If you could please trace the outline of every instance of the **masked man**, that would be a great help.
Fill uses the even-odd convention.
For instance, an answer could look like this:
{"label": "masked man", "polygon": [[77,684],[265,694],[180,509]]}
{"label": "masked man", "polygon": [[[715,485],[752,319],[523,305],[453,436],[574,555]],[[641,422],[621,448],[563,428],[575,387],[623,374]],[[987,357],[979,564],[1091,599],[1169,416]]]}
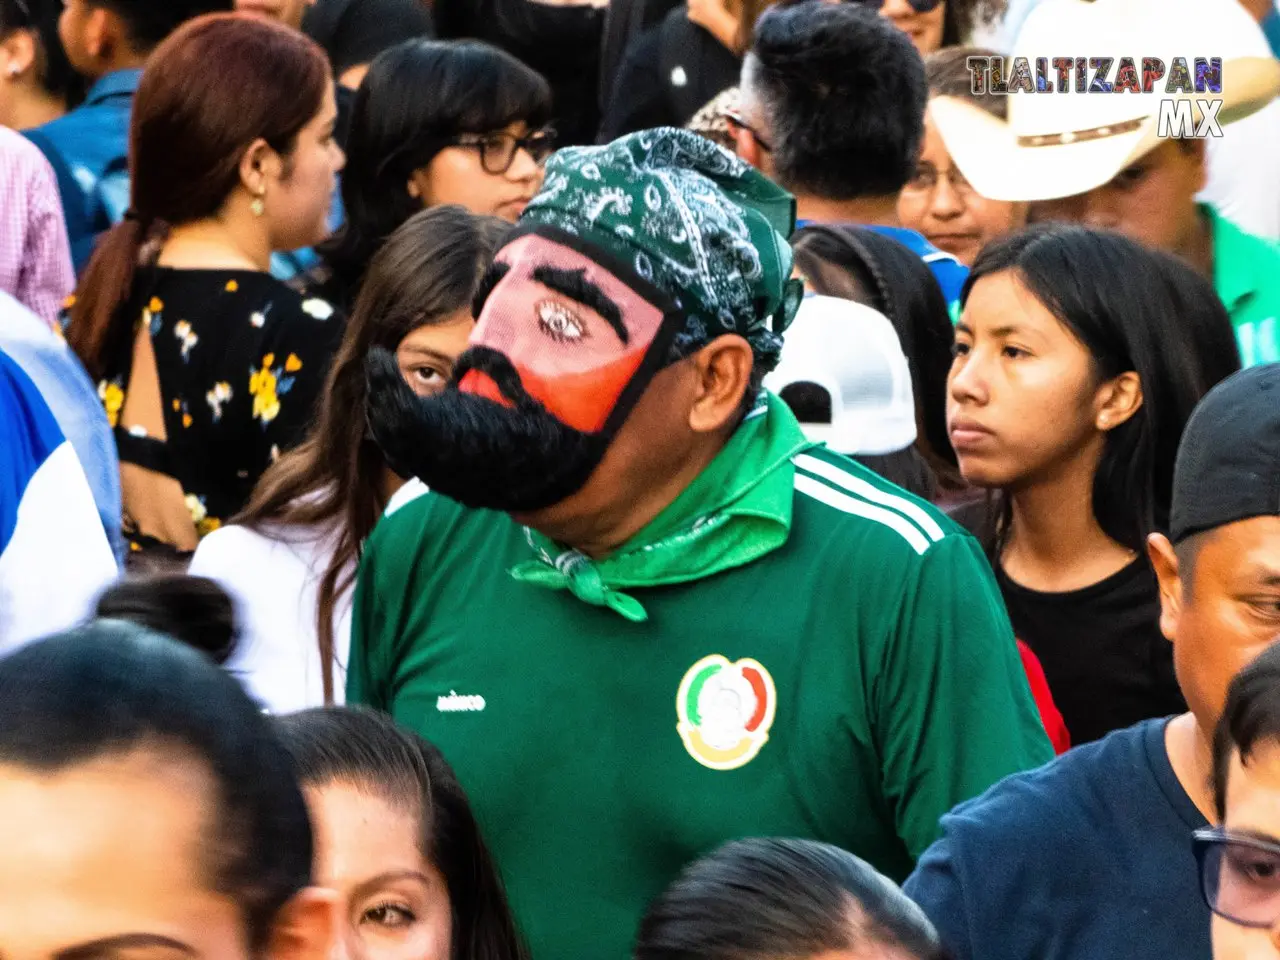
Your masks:
{"label": "masked man", "polygon": [[793,199],[730,154],[689,132],[657,129],[601,147],[565,150],[550,160],[544,187],[497,258],[477,299],[478,324],[449,389],[432,400],[415,397],[386,353],[370,358],[370,428],[398,474],[420,477],[433,491],[390,515],[367,543],[357,592],[348,698],[381,708],[439,745],[459,772],[495,851],[535,958],[625,960],[643,907],[693,858],[729,839],[755,834],[807,837],[839,844],[899,880],[936,835],[939,815],[1006,775],[1051,758],[991,573],[976,542],[940,514],[850,461],[810,444],[781,400],[759,390],[799,302],[787,239],[795,224]]}

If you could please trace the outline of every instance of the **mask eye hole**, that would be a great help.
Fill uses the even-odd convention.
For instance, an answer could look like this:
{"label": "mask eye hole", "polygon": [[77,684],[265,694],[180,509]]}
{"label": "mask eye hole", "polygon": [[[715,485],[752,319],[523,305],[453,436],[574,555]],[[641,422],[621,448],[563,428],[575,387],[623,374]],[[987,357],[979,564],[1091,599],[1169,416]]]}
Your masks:
{"label": "mask eye hole", "polygon": [[557,343],[567,343],[581,341],[588,336],[585,324],[575,312],[554,301],[546,300],[538,304],[536,310],[539,327],[545,334]]}

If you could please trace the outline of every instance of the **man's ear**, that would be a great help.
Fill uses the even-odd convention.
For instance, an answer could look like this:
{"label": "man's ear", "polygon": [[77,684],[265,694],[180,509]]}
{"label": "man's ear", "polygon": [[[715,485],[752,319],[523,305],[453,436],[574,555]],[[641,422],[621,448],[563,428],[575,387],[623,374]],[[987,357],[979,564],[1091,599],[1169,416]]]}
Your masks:
{"label": "man's ear", "polygon": [[1155,533],[1148,537],[1147,545],[1148,555],[1157,576],[1161,606],[1160,627],[1162,634],[1171,642],[1175,642],[1183,603],[1183,590],[1177,554],[1170,540],[1163,534]]}
{"label": "man's ear", "polygon": [[1208,181],[1208,166],[1205,140],[1192,138],[1176,140],[1180,147],[1189,151],[1192,159],[1196,165],[1196,172],[1195,185],[1198,192],[1204,189]]}
{"label": "man's ear", "polygon": [[730,424],[741,409],[744,396],[750,385],[754,359],[750,344],[740,336],[731,334],[718,337],[691,357],[697,379],[694,401],[689,414],[689,426],[696,433],[713,433]]}
{"label": "man's ear", "polygon": [[339,907],[338,896],[335,892],[318,888],[305,888],[293,897],[279,912],[273,922],[264,960],[327,960],[339,930]]}
{"label": "man's ear", "polygon": [[735,152],[739,158],[756,169],[760,169],[762,158],[762,153],[754,136],[748,131],[742,127],[732,126],[735,146]]}
{"label": "man's ear", "polygon": [[101,59],[110,55],[118,46],[127,46],[127,36],[125,24],[116,14],[105,7],[94,7],[86,17],[84,31],[84,49],[92,58]]}

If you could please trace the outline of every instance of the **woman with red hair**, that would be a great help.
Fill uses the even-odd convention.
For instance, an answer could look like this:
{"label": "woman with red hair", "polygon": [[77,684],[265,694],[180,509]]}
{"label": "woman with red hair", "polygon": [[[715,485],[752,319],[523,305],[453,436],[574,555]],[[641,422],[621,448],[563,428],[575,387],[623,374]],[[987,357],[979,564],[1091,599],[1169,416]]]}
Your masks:
{"label": "woman with red hair", "polygon": [[133,555],[183,561],[204,535],[244,506],[257,479],[276,456],[302,438],[341,331],[330,304],[302,297],[268,275],[272,252],[308,247],[324,237],[328,207],[344,157],[332,138],[336,111],[328,59],[310,39],[281,25],[241,15],[219,14],[194,19],[166,40],[152,56],[138,90],[131,123],[130,160],[132,203],[126,219],[101,239],[70,308],[67,339],[97,382],[120,452],[125,529]]}

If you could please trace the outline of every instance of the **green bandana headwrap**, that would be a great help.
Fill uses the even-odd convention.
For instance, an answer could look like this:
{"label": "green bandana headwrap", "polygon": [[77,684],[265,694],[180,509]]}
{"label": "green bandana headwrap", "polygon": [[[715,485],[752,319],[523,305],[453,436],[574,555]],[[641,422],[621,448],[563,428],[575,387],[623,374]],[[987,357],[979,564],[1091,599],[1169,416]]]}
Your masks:
{"label": "green bandana headwrap", "polygon": [[520,223],[546,224],[564,230],[616,256],[675,299],[687,318],[673,345],[671,360],[687,356],[722,334],[736,333],[748,340],[761,367],[767,371],[777,363],[783,331],[795,315],[803,290],[791,279],[792,252],[788,242],[795,225],[795,199],[741,160],[712,142],[690,131],[663,128],[632,134],[604,147],[566,148],[549,159],[543,189],[528,206]]}

